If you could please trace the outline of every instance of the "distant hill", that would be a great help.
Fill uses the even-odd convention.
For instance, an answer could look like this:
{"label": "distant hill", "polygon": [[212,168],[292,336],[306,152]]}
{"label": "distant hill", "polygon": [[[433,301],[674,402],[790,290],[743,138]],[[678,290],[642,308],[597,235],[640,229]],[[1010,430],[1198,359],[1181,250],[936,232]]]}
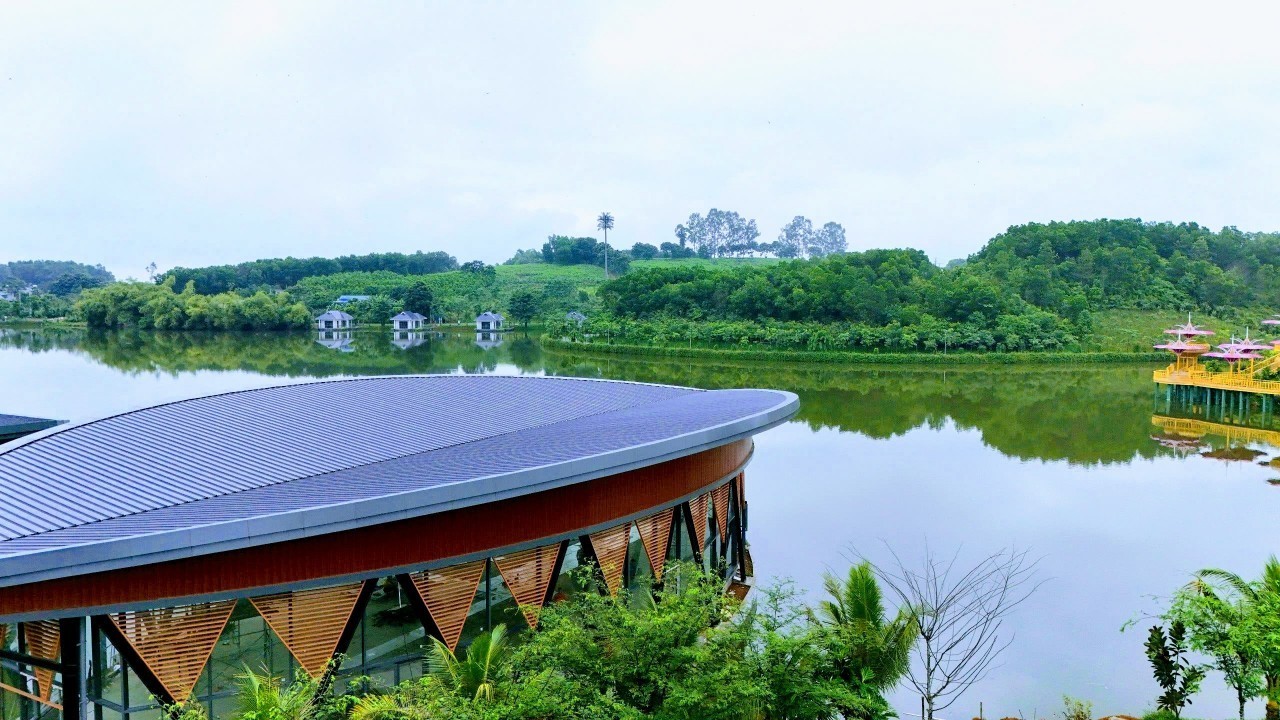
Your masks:
{"label": "distant hill", "polygon": [[451,271],[460,268],[455,257],[440,251],[424,253],[419,251],[412,254],[398,253],[375,253],[364,255],[351,255],[334,258],[281,258],[257,260],[233,265],[223,265],[194,268],[176,267],[159,276],[158,283],[173,277],[175,286],[179,291],[192,281],[197,294],[210,295],[230,291],[249,291],[266,288],[283,289],[293,286],[305,278],[320,277],[353,272],[390,272],[403,275],[424,275]]}
{"label": "distant hill", "polygon": [[113,274],[100,265],[92,265],[71,261],[49,260],[28,260],[0,263],[0,287],[35,285],[42,291],[52,291],[60,277],[66,285],[68,280],[74,279],[73,284],[84,287],[108,283],[115,281]]}

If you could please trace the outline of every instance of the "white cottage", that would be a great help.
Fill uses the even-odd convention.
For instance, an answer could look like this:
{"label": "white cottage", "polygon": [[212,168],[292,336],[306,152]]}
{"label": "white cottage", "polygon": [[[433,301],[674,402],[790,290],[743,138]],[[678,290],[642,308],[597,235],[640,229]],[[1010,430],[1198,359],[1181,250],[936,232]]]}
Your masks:
{"label": "white cottage", "polygon": [[424,328],[427,323],[427,319],[424,315],[414,312],[403,311],[391,318],[391,323],[394,330],[418,330]]}
{"label": "white cottage", "polygon": [[502,331],[504,319],[502,315],[492,312],[485,312],[476,317],[475,322],[475,328],[477,332],[483,332]]}
{"label": "white cottage", "polygon": [[587,318],[583,313],[575,310],[566,314],[566,320],[573,322],[580,326],[586,322]]}
{"label": "white cottage", "polygon": [[353,324],[353,317],[349,314],[342,311],[335,310],[331,310],[319,315],[316,319],[316,330],[343,330],[350,329]]}

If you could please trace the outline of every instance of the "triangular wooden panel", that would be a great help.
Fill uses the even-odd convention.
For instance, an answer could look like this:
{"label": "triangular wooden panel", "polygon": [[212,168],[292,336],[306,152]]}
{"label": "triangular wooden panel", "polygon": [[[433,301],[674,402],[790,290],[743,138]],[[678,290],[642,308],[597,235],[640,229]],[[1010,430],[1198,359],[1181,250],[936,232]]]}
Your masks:
{"label": "triangular wooden panel", "polygon": [[673,512],[670,508],[637,521],[636,525],[650,562],[655,581],[660,582],[665,565],[671,531]]}
{"label": "triangular wooden panel", "polygon": [[716,522],[722,544],[726,540],[729,520],[730,492],[730,487],[727,482],[711,492],[716,518]]}
{"label": "triangular wooden panel", "polygon": [[212,603],[116,614],[109,616],[111,621],[126,639],[137,654],[177,703],[185,702],[204,668],[236,605],[235,599]]}
{"label": "triangular wooden panel", "polygon": [[590,535],[591,544],[608,588],[611,594],[616,594],[621,588],[628,547],[630,540],[630,522],[625,524]]}
{"label": "triangular wooden panel", "polygon": [[[60,648],[60,624],[56,621],[39,621],[22,623],[27,653],[33,657],[57,662]],[[50,699],[52,691],[54,671],[46,668],[33,667],[40,698],[46,701]]]}
{"label": "triangular wooden panel", "polygon": [[290,592],[253,598],[249,600],[311,678],[320,678],[327,668],[337,648],[338,643],[360,596],[363,582],[338,586]]}
{"label": "triangular wooden panel", "polygon": [[413,583],[448,647],[452,650],[456,648],[484,573],[486,561],[480,560],[449,567],[410,574]]}
{"label": "triangular wooden panel", "polygon": [[707,509],[711,494],[707,493],[688,501],[693,521],[693,546],[700,552],[706,538],[707,528]]}
{"label": "triangular wooden panel", "polygon": [[537,628],[537,611],[541,608],[549,590],[560,548],[560,543],[530,549],[495,558],[494,561],[508,588],[520,606],[531,628]]}

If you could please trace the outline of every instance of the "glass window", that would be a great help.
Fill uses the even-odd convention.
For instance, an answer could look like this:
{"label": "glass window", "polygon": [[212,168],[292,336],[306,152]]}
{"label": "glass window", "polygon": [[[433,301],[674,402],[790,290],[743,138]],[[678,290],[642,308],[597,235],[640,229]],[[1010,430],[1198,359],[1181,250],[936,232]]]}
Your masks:
{"label": "glass window", "polygon": [[575,571],[589,561],[589,555],[580,538],[575,538],[568,541],[560,571],[555,580],[552,595],[552,602],[568,599],[584,590],[578,583],[581,578],[575,577]]}
{"label": "glass window", "polygon": [[512,595],[495,563],[490,561],[489,595],[490,611],[490,629],[500,624],[505,624],[508,633],[518,632],[527,628],[527,622],[519,607],[518,602]]}
{"label": "glass window", "polygon": [[93,635],[94,639],[92,680],[90,692],[94,697],[112,702],[120,706],[124,705],[123,689],[126,681],[124,662],[116,649],[103,634],[95,629]]}
{"label": "glass window", "polygon": [[653,576],[647,553],[637,527],[633,524],[631,528],[631,533],[625,565],[624,580],[628,589],[634,592],[643,588],[648,591],[652,586]]}
{"label": "glass window", "polygon": [[425,629],[403,586],[394,576],[380,579],[367,606],[362,623],[364,652],[364,665],[373,666],[407,657],[422,658],[424,651]]}
{"label": "glass window", "polygon": [[215,646],[204,671],[196,686],[195,695],[205,701],[211,694],[215,696],[236,690],[246,667],[255,671],[287,679],[292,678],[294,663],[288,650],[247,600],[241,600],[234,609],[231,618]]}

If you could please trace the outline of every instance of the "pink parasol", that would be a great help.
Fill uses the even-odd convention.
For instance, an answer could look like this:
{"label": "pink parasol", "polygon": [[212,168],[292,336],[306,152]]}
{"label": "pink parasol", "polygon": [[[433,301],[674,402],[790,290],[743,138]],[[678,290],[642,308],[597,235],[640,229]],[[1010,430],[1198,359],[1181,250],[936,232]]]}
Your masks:
{"label": "pink parasol", "polygon": [[1165,334],[1177,335],[1180,338],[1194,336],[1206,336],[1215,334],[1212,331],[1195,326],[1191,321],[1191,315],[1189,312],[1187,322],[1185,325],[1176,326],[1164,331]]}
{"label": "pink parasol", "polygon": [[1265,319],[1261,321],[1261,324],[1266,325],[1280,325],[1280,315],[1273,315],[1271,318]]}
{"label": "pink parasol", "polygon": [[[1173,342],[1155,345],[1155,349],[1167,350],[1176,354],[1198,354],[1203,353],[1209,350],[1209,345],[1189,343],[1181,339]],[[1280,343],[1279,339],[1276,343]]]}
{"label": "pink parasol", "polygon": [[[1233,363],[1240,360],[1250,360],[1261,359],[1262,356],[1253,352],[1247,352],[1235,350],[1225,349],[1222,351],[1205,353],[1203,357],[1208,357],[1222,359],[1230,363]],[[1226,345],[1220,347],[1226,348]]]}

